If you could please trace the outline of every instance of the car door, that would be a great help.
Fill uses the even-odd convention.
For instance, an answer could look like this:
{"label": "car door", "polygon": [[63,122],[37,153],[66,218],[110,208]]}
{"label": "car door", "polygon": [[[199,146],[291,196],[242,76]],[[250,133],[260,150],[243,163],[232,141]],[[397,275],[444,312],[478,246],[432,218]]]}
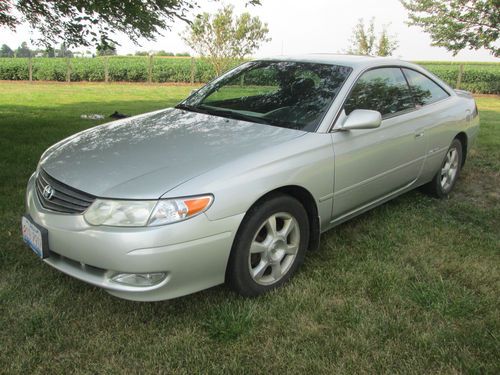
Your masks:
{"label": "car door", "polygon": [[[414,118],[415,104],[406,80],[400,68],[396,67],[385,67],[368,70],[360,76],[344,104],[342,111],[332,134],[335,159],[334,199],[332,217],[333,222],[339,221],[362,210],[377,201],[392,195],[412,185],[416,180],[422,167],[426,148],[425,141],[424,126]],[[379,111],[382,115],[382,122],[380,128],[359,130],[341,131],[339,126],[354,109],[367,109]]]}
{"label": "car door", "polygon": [[408,82],[418,110],[419,121],[426,126],[425,130],[426,142],[427,146],[425,164],[420,178],[424,181],[431,179],[440,167],[450,145],[450,139],[455,135],[454,124],[471,114],[470,110],[463,108],[461,114],[450,110],[449,99],[450,95],[446,90],[428,77],[421,73],[409,68],[403,68],[402,70]]}

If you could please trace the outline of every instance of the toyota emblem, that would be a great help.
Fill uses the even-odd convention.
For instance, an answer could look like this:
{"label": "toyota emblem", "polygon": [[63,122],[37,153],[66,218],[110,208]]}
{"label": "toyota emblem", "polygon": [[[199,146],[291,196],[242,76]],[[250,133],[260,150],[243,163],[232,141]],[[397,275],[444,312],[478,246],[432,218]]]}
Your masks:
{"label": "toyota emblem", "polygon": [[46,185],[43,190],[42,194],[45,199],[50,200],[51,200],[53,196],[55,191],[54,190],[50,185]]}

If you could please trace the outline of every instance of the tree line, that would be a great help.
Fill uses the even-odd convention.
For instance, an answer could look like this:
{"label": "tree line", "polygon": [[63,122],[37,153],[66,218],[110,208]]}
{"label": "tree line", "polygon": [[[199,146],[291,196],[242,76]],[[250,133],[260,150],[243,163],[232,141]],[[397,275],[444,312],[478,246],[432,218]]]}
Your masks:
{"label": "tree line", "polygon": [[[87,50],[83,51],[71,50],[62,42],[58,48],[49,47],[45,48],[30,48],[26,42],[22,42],[15,50],[5,43],[0,46],[0,58],[12,58],[16,57],[20,58],[39,57],[57,58],[70,57],[85,57],[108,56],[117,56],[117,51],[115,45],[108,46],[100,45],[97,46],[95,51]],[[137,51],[133,54],[127,54],[127,56],[150,56],[150,55],[162,57],[190,57],[190,53],[186,52],[176,53],[163,50],[157,51]]]}
{"label": "tree line", "polygon": [[[33,49],[28,46],[27,42],[23,42],[16,49],[12,49],[8,44],[2,44],[0,48],[0,57],[62,57],[72,57],[76,54],[74,52],[65,47],[64,43],[58,48],[51,48],[53,47],[43,49],[39,48]],[[84,54],[79,52],[78,54]]]}

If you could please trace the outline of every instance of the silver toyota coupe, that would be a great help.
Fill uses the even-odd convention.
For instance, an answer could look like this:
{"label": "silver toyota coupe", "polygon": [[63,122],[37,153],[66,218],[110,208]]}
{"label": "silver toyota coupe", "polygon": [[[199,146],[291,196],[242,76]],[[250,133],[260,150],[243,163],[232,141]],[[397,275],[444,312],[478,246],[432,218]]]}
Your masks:
{"label": "silver toyota coupe", "polygon": [[282,285],[298,270],[307,252],[318,248],[320,234],[351,218],[419,186],[438,197],[445,197],[453,188],[479,130],[479,118],[475,101],[469,93],[453,89],[418,65],[393,59],[335,55],[307,55],[295,57],[258,60],[243,64],[204,86],[174,108],[165,109],[97,126],[58,142],[42,155],[36,171],[29,180],[26,197],[26,214],[22,219],[23,239],[45,263],[73,277],[102,288],[121,298],[143,301],[164,300],[199,291],[225,282],[243,296],[255,296]]}

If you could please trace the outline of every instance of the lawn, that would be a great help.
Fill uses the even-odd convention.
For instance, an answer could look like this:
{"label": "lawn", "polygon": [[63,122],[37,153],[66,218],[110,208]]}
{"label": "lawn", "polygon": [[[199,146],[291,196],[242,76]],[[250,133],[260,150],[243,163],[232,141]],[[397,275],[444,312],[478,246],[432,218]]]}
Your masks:
{"label": "lawn", "polygon": [[197,373],[293,374],[298,373],[478,373],[500,374],[500,97],[481,97],[477,98],[483,126],[476,148],[472,150],[455,192],[446,200],[436,200],[417,191],[409,193],[323,235],[320,251],[309,253],[301,271],[285,288],[256,299],[243,299],[222,286],[176,300],[154,303],[135,303],[117,299],[98,289],[72,279],[43,264],[22,242],[20,236],[20,217],[23,213],[25,184],[43,150],[64,137],[101,122],[80,119],[80,114],[99,113],[108,115],[116,110],[128,114],[135,114],[173,105],[187,95],[193,87],[134,84],[97,84],[0,83],[0,373]]}

